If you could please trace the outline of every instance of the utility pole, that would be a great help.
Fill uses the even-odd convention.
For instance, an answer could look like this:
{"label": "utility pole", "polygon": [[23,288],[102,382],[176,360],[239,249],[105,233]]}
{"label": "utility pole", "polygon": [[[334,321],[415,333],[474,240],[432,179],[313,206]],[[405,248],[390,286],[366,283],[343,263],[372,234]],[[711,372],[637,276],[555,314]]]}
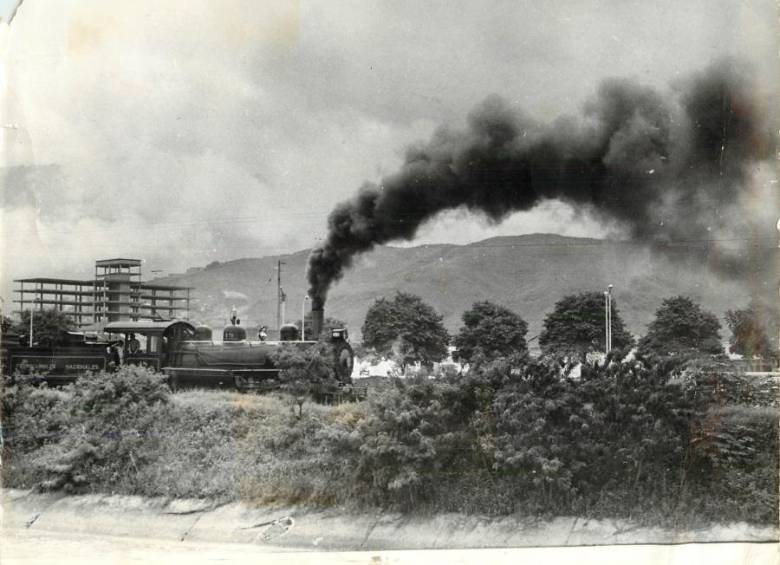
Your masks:
{"label": "utility pole", "polygon": [[[780,220],[778,220],[776,226],[776,228],[778,232],[778,249],[780,249]],[[777,335],[778,341],[778,345],[780,348],[780,331],[778,337]],[[780,295],[780,282],[778,285],[778,292]],[[779,365],[777,370],[780,371],[780,360],[778,360]]]}
{"label": "utility pole", "polygon": [[302,303],[302,309],[301,332],[301,342],[305,341],[305,321],[306,303],[309,299],[308,293],[306,294]]}
{"label": "utility pole", "polygon": [[282,310],[282,304],[284,301],[284,294],[281,285],[281,275],[282,265],[287,264],[278,259],[277,266],[277,331],[280,331],[281,327],[283,323]]}
{"label": "utility pole", "polygon": [[604,292],[604,348],[606,354],[612,351],[612,285],[609,285]]}
{"label": "utility pole", "polygon": [[610,352],[612,349],[612,293],[613,285],[610,284],[608,287],[608,346]]}

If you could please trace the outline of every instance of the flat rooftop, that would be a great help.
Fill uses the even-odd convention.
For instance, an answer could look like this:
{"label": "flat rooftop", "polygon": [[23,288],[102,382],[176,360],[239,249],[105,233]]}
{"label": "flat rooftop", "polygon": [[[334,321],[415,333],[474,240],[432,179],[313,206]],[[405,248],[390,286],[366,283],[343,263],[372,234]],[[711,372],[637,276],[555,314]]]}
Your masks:
{"label": "flat rooftop", "polygon": [[41,277],[34,278],[14,279],[14,282],[23,283],[59,284],[84,285],[94,285],[95,283],[94,279],[84,280],[54,278]]}
{"label": "flat rooftop", "polygon": [[142,260],[138,259],[118,258],[114,258],[112,259],[96,260],[95,265],[99,267],[108,266],[126,266],[124,267],[141,266],[142,264]]}

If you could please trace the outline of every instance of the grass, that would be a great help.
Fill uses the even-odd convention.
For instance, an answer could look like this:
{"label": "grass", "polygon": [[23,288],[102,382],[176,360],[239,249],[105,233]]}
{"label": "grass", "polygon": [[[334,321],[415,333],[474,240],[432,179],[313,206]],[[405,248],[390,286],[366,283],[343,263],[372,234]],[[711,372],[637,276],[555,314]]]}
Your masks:
{"label": "grass", "polygon": [[302,418],[297,420],[292,414],[290,402],[280,395],[253,396],[222,392],[189,391],[173,395],[168,417],[157,425],[155,432],[158,436],[158,456],[133,475],[132,470],[121,490],[140,494],[179,497],[211,497],[221,499],[241,499],[262,502],[301,502],[323,486],[318,486],[317,460],[304,445],[328,417],[333,408],[307,403]]}

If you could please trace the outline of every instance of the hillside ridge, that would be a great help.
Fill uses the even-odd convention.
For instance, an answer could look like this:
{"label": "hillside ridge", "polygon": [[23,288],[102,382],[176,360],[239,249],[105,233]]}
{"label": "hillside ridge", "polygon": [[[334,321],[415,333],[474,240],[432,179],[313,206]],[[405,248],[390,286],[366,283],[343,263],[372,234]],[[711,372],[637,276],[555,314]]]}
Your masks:
{"label": "hillside ridge", "polygon": [[[616,303],[630,330],[636,335],[642,335],[664,298],[680,294],[688,295],[721,318],[726,310],[743,306],[749,299],[748,289],[739,283],[720,279],[698,264],[674,260],[626,241],[565,236],[554,234],[527,234],[514,236],[499,236],[467,244],[426,244],[404,247],[380,246],[357,257],[354,264],[330,290],[325,314],[345,321],[354,339],[358,339],[366,311],[376,298],[391,296],[397,291],[409,292],[420,296],[440,313],[448,330],[455,333],[460,326],[462,313],[476,301],[490,300],[518,312],[529,324],[529,336],[538,335],[545,315],[563,295],[586,291],[600,291],[613,284]],[[159,279],[154,282],[194,287],[190,318],[217,328],[224,324],[231,307],[236,306],[245,325],[276,325],[276,267],[278,259],[283,262],[282,285],[287,297],[287,320],[300,319],[306,287],[305,270],[310,250],[301,250],[291,253],[218,262]]]}

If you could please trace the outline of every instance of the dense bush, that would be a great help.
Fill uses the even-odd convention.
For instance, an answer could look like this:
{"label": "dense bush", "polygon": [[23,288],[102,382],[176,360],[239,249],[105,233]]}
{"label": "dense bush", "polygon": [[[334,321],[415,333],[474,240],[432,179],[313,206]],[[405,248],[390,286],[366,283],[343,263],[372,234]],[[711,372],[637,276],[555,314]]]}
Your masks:
{"label": "dense bush", "polygon": [[288,393],[259,396],[195,391],[170,395],[159,376],[138,368],[125,368],[117,374],[91,376],[62,392],[22,384],[6,389],[3,399],[4,425],[12,427],[3,468],[5,484],[25,488],[44,481],[46,487],[182,497],[204,496],[270,503],[341,504],[362,510],[370,505],[403,510],[627,517],[668,525],[677,521],[742,520],[777,523],[778,416],[765,395],[755,395],[756,388],[718,364],[701,363],[669,372],[659,366],[615,362],[605,366],[582,366],[579,379],[566,378],[570,367],[533,361],[521,355],[479,362],[469,373],[451,378],[394,380],[394,385],[371,393],[367,401],[336,406],[313,403],[292,415]]}
{"label": "dense bush", "polygon": [[59,440],[69,421],[66,400],[70,397],[66,393],[40,386],[35,376],[16,375],[13,384],[6,385],[2,392],[2,408],[0,414],[0,420],[3,424],[3,436],[5,448],[27,452]]}
{"label": "dense bush", "polygon": [[[704,385],[710,376],[701,367],[680,379],[637,363],[582,368],[579,380],[564,378],[561,366],[538,363],[519,357],[480,364],[478,370],[452,381],[402,384],[369,400],[366,416],[353,423],[326,427],[319,435],[330,458],[345,461],[353,491],[352,498],[406,509],[426,507],[441,510],[596,516],[644,516],[654,520],[726,519],[718,510],[728,506],[731,519],[768,520],[776,519],[777,417],[772,409],[723,402],[722,390]],[[727,500],[742,499],[742,504],[719,504],[713,492]],[[734,392],[737,376],[720,385]],[[713,410],[731,409],[728,419]],[[729,489],[741,489],[739,495],[729,494]]]}
{"label": "dense bush", "polygon": [[370,398],[366,416],[358,421],[331,426],[323,431],[319,437],[325,442],[331,457],[345,461],[352,470],[348,476],[358,494],[375,503],[396,503],[405,508],[412,508],[429,497],[434,490],[435,484],[447,470],[469,469],[473,464],[471,432],[463,424],[463,419],[469,416],[464,412],[461,391],[457,386],[421,380],[411,383],[397,382],[396,387]]}
{"label": "dense bush", "polygon": [[497,438],[496,471],[510,475],[513,489],[524,503],[540,511],[588,513],[603,508],[602,495],[606,493],[631,493],[636,497],[667,499],[682,467],[691,412],[689,403],[679,386],[668,385],[651,373],[624,365],[604,370],[584,371],[581,380],[560,379],[553,368],[544,371],[540,366],[525,379],[502,390],[496,398]]}
{"label": "dense bush", "polygon": [[727,516],[733,520],[758,521],[776,524],[778,519],[778,464],[778,415],[775,408],[733,405],[708,409],[694,424],[690,447],[688,470],[692,476],[680,496],[687,506],[695,509],[701,515],[712,517]]}
{"label": "dense bush", "polygon": [[45,488],[75,490],[115,480],[130,469],[137,470],[156,455],[158,437],[151,433],[164,411],[164,405],[169,401],[169,390],[164,381],[165,377],[143,367],[126,366],[114,373],[88,374],[78,379],[70,388],[67,404],[67,425],[59,441],[42,450],[37,462],[50,477],[41,485]]}
{"label": "dense bush", "polygon": [[302,348],[293,343],[284,345],[275,349],[272,354],[271,359],[274,365],[283,368],[279,373],[280,388],[289,395],[293,414],[298,407],[297,418],[301,419],[303,412],[303,406],[307,399],[314,397],[321,398],[334,394],[338,389],[338,380],[335,370],[335,363],[330,345],[322,341],[315,346]]}
{"label": "dense bush", "polygon": [[775,379],[770,376],[754,376],[746,377],[734,371],[728,362],[710,357],[704,358],[700,356],[691,358],[681,369],[676,362],[672,366],[677,368],[671,373],[695,396],[697,409],[701,411],[713,406],[720,406],[730,404],[741,404],[749,406],[777,406],[780,402],[780,387]]}

